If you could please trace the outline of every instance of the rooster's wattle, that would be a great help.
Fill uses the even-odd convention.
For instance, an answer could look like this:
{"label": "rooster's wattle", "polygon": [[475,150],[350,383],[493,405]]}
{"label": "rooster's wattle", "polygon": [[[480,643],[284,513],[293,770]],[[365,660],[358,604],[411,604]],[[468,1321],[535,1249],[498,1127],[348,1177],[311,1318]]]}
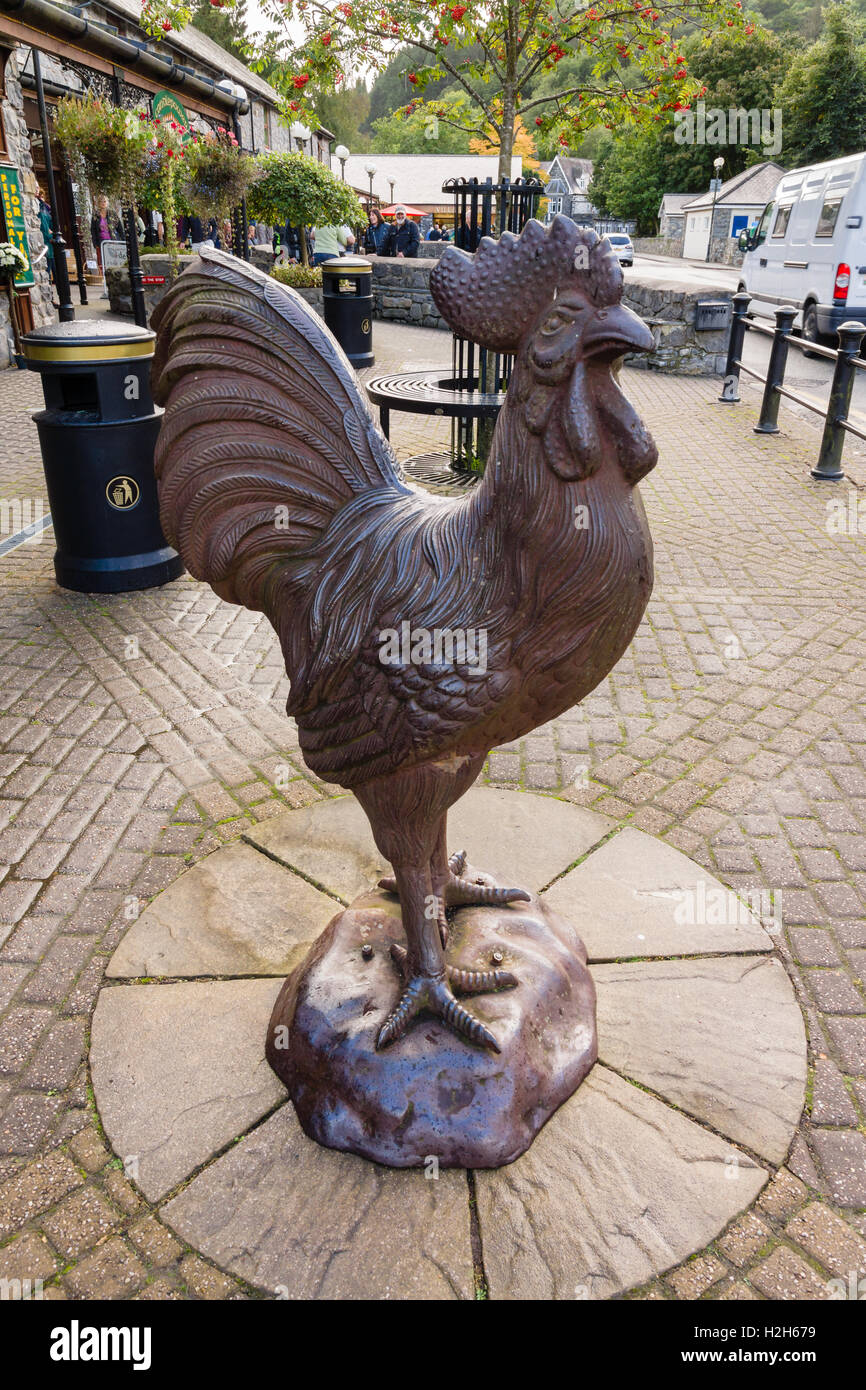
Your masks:
{"label": "rooster's wattle", "polygon": [[[372,417],[354,372],[331,334],[299,295],[229,255],[205,249],[156,312],[155,397],[166,408],[156,458],[162,524],[190,571],[228,601],[265,613],[279,636],[291,685],[287,712],[296,719],[304,760],[318,776],[352,790],[368,815],[377,847],[393,866],[407,944],[398,961],[405,982],[400,1001],[377,1034],[380,1047],[398,1038],[420,1010],[429,1009],[473,1042],[497,1048],[495,1037],[454,996],[515,985],[507,971],[464,971],[446,964],[447,908],[462,903],[506,903],[529,895],[464,879],[459,856],[449,862],[445,838],[447,809],[473,784],[491,748],[519,738],[574,705],[603,679],[631,642],[653,586],[651,538],[635,483],[657,462],[653,441],[611,376],[610,365],[628,351],[649,351],[653,336],[621,303],[622,271],[607,242],[560,216],[547,230],[532,220],[518,238],[485,239],[474,256],[448,247],[430,277],[439,311],[455,331],[491,350],[517,354],[482,483],[460,501],[437,498],[408,483]],[[451,641],[429,645],[434,633],[451,634]]]}

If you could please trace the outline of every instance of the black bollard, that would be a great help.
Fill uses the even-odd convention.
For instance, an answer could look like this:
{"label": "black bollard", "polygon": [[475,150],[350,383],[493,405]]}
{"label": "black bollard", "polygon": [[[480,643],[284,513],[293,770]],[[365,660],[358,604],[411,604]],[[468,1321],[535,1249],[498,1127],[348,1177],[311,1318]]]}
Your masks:
{"label": "black bollard", "polygon": [[740,399],[738,391],[741,362],[747,325],[746,314],[752,297],[745,291],[739,291],[732,298],[732,319],[723,387],[719,400],[725,403],[738,403]]}
{"label": "black bollard", "polygon": [[754,428],[755,432],[773,434],[779,432],[778,422],[778,412],[781,398],[778,389],[783,383],[789,345],[787,339],[792,330],[797,311],[793,306],[785,306],[775,311],[776,326],[773,338],[759,422]]}
{"label": "black bollard", "polygon": [[818,462],[810,475],[817,480],[840,481],[844,476],[841,463],[845,437],[844,423],[848,417],[855,373],[854,359],[858,354],[861,340],[866,332],[866,325],[856,321],[847,321],[838,328],[839,345]]}

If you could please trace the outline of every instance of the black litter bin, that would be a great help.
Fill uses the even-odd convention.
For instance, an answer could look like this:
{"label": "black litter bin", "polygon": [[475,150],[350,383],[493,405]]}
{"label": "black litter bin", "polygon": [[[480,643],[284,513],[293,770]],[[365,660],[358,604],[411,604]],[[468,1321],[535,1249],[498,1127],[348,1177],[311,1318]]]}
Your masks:
{"label": "black litter bin", "polygon": [[375,362],[372,346],[372,266],[364,258],[347,256],[327,261],[322,264],[324,316],[327,325],[336,338],[349,360],[356,368],[370,366]]}
{"label": "black litter bin", "polygon": [[178,577],[184,570],[179,556],[166,542],[160,526],[153,459],[163,411],[153,405],[149,379],[156,335],[151,330],[99,320],[79,320],[38,329],[22,337],[22,349],[28,368],[41,373],[46,409],[35,414],[57,547],[54,562],[58,584],[77,591],[111,593],[156,586]]}

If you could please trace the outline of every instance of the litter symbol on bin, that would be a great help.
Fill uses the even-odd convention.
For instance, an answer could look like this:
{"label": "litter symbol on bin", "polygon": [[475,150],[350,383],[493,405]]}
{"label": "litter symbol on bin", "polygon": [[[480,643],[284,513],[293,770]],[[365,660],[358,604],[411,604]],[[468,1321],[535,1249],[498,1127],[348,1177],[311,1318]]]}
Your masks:
{"label": "litter symbol on bin", "polygon": [[370,321],[368,318],[364,318],[361,324],[361,329],[362,333],[366,335],[370,332]]}
{"label": "litter symbol on bin", "polygon": [[126,475],[121,475],[114,478],[106,485],[106,496],[109,503],[115,510],[130,510],[138,503],[140,496],[140,489],[135,479]]}

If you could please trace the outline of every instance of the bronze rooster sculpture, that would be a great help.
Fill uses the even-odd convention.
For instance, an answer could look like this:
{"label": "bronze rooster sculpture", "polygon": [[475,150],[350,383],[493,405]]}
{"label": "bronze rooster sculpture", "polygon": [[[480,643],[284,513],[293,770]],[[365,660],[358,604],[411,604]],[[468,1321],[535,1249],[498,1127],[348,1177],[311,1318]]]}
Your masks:
{"label": "bronze rooster sculpture", "polygon": [[[653,337],[639,318],[621,305],[622,271],[607,242],[560,216],[547,229],[531,220],[519,238],[484,239],[474,257],[449,247],[431,273],[431,292],[450,327],[484,348],[517,355],[481,484],[461,500],[440,499],[409,484],[374,421],[355,374],[331,334],[299,295],[230,256],[206,249],[158,307],[154,389],[165,411],[156,460],[163,528],[194,576],[210,583],[221,598],[265,613],[278,634],[292,688],[286,711],[296,719],[304,760],[318,776],[352,790],[367,814],[378,848],[393,866],[407,946],[394,954],[404,982],[398,1002],[378,1033],[378,1048],[400,1038],[416,1015],[427,1009],[472,1042],[497,1049],[495,1037],[455,996],[515,986],[509,972],[459,970],[446,964],[447,908],[466,903],[505,903],[529,897],[522,890],[495,888],[462,876],[463,858],[447,856],[446,813],[474,782],[491,748],[519,738],[574,705],[604,678],[629,645],[644,612],[652,586],[652,543],[636,484],[657,462],[654,443],[611,375],[610,366],[626,352],[651,350]],[[385,633],[482,633],[487,646],[446,660],[424,646],[385,657]]]}

